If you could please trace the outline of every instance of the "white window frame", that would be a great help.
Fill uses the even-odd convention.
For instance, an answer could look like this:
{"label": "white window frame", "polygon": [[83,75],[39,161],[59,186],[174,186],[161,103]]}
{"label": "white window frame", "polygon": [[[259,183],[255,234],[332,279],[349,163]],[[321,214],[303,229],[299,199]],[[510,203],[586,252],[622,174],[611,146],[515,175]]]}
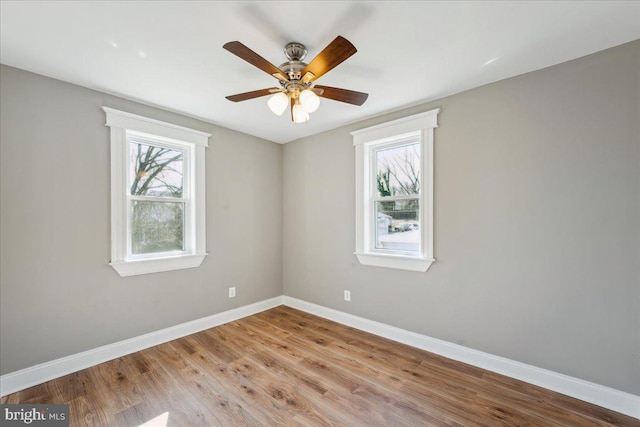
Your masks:
{"label": "white window frame", "polygon": [[[438,127],[437,118],[440,108],[352,132],[356,155],[356,249],[354,253],[361,264],[372,266],[423,272],[427,271],[435,259],[433,253],[433,205],[434,183],[434,129]],[[419,202],[420,244],[418,253],[378,249],[375,248],[375,228],[377,224],[375,212],[375,203],[377,196],[375,181],[376,168],[374,164],[376,151],[380,149],[407,144],[408,141],[420,142],[421,176]]]}
{"label": "white window frame", "polygon": [[[205,152],[210,134],[106,107],[102,107],[106,114],[106,126],[110,126],[111,162],[111,265],[122,277],[196,267],[200,266],[206,255],[205,178]],[[178,251],[138,255],[131,254],[131,236],[129,224],[129,208],[131,197],[129,193],[130,184],[129,161],[130,152],[129,143],[133,141],[183,151],[183,193],[183,198],[174,201],[185,203],[184,217],[185,225],[184,251]]]}

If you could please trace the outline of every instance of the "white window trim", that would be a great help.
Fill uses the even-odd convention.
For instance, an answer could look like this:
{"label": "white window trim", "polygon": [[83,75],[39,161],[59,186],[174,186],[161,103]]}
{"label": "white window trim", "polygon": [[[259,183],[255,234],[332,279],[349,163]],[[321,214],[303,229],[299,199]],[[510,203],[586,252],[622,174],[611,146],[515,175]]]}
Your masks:
{"label": "white window trim", "polygon": [[[158,272],[198,267],[206,257],[205,176],[205,152],[210,134],[106,107],[102,107],[106,114],[106,126],[110,126],[111,160],[111,260],[110,264],[122,277]],[[127,258],[127,231],[126,226],[128,205],[127,200],[127,183],[128,165],[126,161],[128,148],[127,131],[158,140],[165,140],[172,143],[188,147],[187,152],[191,152],[190,169],[194,204],[189,221],[193,221],[192,233],[187,240],[191,243],[186,253],[177,255],[163,254],[157,257],[139,258]]]}
{"label": "white window trim", "polygon": [[[436,109],[352,132],[356,155],[356,249],[354,253],[362,265],[426,272],[435,260],[433,253],[433,205],[434,183],[434,129],[438,127],[437,118],[440,109]],[[420,208],[421,248],[418,255],[397,254],[386,252],[374,251],[371,244],[372,216],[370,202],[373,190],[370,184],[371,157],[375,147],[381,144],[412,136],[419,135],[421,140],[421,164],[422,168],[421,181]]]}

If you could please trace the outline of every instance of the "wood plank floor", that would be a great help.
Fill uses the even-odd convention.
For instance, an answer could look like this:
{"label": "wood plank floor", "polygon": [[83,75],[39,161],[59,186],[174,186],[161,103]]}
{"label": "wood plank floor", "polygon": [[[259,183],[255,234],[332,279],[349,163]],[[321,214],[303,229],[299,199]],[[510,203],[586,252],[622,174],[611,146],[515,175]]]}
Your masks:
{"label": "wood plank floor", "polygon": [[86,369],[4,397],[0,403],[70,403],[71,426],[137,426],[158,417],[167,420],[166,426],[265,426],[288,425],[319,426],[580,426],[640,426],[640,421],[624,415],[506,377],[391,341],[286,307],[283,306]]}

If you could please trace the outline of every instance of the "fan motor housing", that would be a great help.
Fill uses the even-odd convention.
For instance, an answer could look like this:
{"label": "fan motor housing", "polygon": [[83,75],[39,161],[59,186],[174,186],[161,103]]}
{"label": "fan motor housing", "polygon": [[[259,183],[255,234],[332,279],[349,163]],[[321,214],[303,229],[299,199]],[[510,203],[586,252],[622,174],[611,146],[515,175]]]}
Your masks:
{"label": "fan motor housing", "polygon": [[307,64],[303,62],[299,61],[289,61],[280,65],[279,68],[281,70],[288,76],[290,80],[299,80],[303,77],[301,74]]}

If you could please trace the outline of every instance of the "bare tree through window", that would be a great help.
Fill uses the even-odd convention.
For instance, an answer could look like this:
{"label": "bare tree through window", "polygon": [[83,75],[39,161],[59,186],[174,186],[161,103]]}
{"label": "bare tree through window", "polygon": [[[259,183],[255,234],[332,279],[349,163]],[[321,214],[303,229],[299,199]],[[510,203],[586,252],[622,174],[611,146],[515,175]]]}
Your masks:
{"label": "bare tree through window", "polygon": [[184,153],[179,150],[135,142],[131,142],[130,146],[131,200],[130,213],[131,225],[131,248],[132,254],[154,253],[178,250],[182,251],[184,247],[184,213],[185,204],[182,200],[183,194],[183,179]]}
{"label": "bare tree through window", "polygon": [[380,194],[380,196],[386,195],[391,196],[416,194],[420,194],[420,161],[419,144],[413,144],[378,151],[378,182],[382,184],[382,188],[388,194]]}
{"label": "bare tree through window", "polygon": [[[419,244],[419,200],[421,188],[420,151],[420,143],[398,145],[376,151],[376,165],[377,171],[376,178],[377,196],[375,206],[377,219],[376,242],[377,248],[417,251]],[[401,235],[393,235],[398,233],[404,233]]]}

